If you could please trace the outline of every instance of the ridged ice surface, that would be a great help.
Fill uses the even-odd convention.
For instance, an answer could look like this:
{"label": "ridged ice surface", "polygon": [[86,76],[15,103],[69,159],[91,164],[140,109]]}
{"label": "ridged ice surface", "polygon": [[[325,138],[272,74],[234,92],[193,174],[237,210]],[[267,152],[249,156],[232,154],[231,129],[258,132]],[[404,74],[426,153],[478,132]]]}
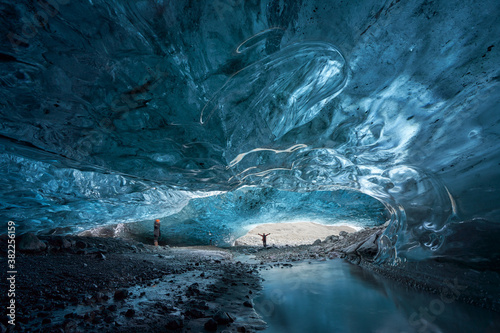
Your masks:
{"label": "ridged ice surface", "polygon": [[[18,220],[25,230],[64,227],[80,229],[110,223],[145,221],[182,212],[192,198],[208,197],[248,185],[298,192],[350,189],[365,193],[383,203],[392,215],[392,222],[381,242],[380,260],[419,259],[446,254],[448,249],[474,250],[446,240],[463,238],[461,229],[480,237],[493,234],[500,219],[500,103],[499,67],[500,3],[495,0],[324,1],[230,0],[198,1],[72,1],[54,0],[50,6],[43,1],[0,1],[1,51],[0,92],[1,218]],[[493,251],[472,257],[487,261],[499,254]],[[237,207],[227,206],[227,215],[241,216]],[[234,232],[246,222],[234,219]],[[178,222],[178,230],[190,227]]]}

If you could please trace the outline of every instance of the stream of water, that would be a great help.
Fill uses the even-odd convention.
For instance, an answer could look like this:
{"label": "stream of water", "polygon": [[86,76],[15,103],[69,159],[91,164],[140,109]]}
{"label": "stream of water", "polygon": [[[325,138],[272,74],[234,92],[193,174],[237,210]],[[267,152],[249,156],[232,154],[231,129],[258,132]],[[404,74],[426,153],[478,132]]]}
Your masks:
{"label": "stream of water", "polygon": [[264,280],[262,294],[254,299],[255,308],[268,324],[267,333],[351,332],[500,332],[500,313],[482,309],[456,301],[453,296],[453,288],[442,294],[429,294],[416,292],[366,271],[359,267],[340,260],[333,260],[325,262],[300,263],[290,267],[276,268],[260,271]]}

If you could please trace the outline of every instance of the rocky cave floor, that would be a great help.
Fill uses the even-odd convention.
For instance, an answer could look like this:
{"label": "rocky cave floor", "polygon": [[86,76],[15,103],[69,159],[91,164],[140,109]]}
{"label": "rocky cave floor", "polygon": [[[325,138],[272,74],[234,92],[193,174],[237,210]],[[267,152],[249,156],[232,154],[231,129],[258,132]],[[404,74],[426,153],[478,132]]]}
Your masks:
{"label": "rocky cave floor", "polygon": [[[342,258],[376,271],[369,261],[377,251],[377,239],[385,229],[381,226],[362,230],[351,234],[342,233],[310,245],[277,248],[245,247],[218,248],[214,246],[184,247],[153,246],[126,239],[70,236],[27,236],[17,241],[18,249],[16,259],[16,323],[15,328],[2,319],[1,331],[42,332],[253,332],[265,329],[266,324],[254,310],[252,300],[261,290],[261,280],[258,270],[276,267],[291,267],[295,261]],[[399,281],[413,287],[435,292],[431,283],[419,284],[401,274]],[[397,272],[385,270],[376,272],[398,280],[394,276]],[[9,290],[4,277],[1,281],[1,290]],[[7,293],[2,293],[2,304],[8,304]],[[2,267],[6,267],[6,256],[1,256]],[[0,239],[3,244],[7,239]]]}

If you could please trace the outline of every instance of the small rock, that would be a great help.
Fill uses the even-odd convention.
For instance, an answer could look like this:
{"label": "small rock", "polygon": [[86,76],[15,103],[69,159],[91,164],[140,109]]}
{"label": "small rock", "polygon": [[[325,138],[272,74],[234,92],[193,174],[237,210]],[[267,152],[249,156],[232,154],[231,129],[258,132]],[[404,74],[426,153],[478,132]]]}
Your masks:
{"label": "small rock", "polygon": [[176,319],[172,320],[169,320],[171,321],[167,322],[166,326],[165,326],[167,329],[174,330],[182,328],[184,325],[182,320],[180,319]]}
{"label": "small rock", "polygon": [[364,256],[368,256],[368,257],[377,255],[378,250],[377,238],[378,239],[381,233],[380,231],[373,234],[369,237],[364,242],[357,250],[358,253]]}
{"label": "small rock", "polygon": [[75,318],[76,316],[77,315],[73,312],[72,312],[70,313],[69,313],[65,315],[64,316],[65,319]]}
{"label": "small rock", "polygon": [[209,308],[208,303],[205,301],[200,301],[193,304],[199,309],[204,310],[208,310]]}
{"label": "small rock", "polygon": [[17,247],[19,251],[32,252],[39,252],[45,250],[47,246],[44,242],[40,241],[36,235],[30,232],[19,236],[19,239],[17,243]]}
{"label": "small rock", "polygon": [[125,317],[130,318],[134,317],[136,312],[135,311],[134,309],[128,309],[125,314]]}
{"label": "small rock", "polygon": [[128,297],[128,290],[124,289],[120,289],[120,290],[115,291],[114,295],[114,299],[117,300],[122,300]]}
{"label": "small rock", "polygon": [[359,264],[361,260],[361,259],[358,255],[354,254],[348,254],[346,258],[349,261],[354,264],[359,265]]}
{"label": "small rock", "polygon": [[345,237],[349,234],[345,231],[342,231],[339,233],[339,237]]}
{"label": "small rock", "polygon": [[318,239],[315,241],[314,242],[312,245],[320,245],[322,241],[320,240],[322,239]]}
{"label": "small rock", "polygon": [[339,237],[335,235],[332,235],[328,236],[325,240],[325,242],[330,243],[331,243],[335,242],[339,240]]}
{"label": "small rock", "polygon": [[67,239],[63,237],[61,240],[61,247],[65,249],[67,249],[71,247],[72,246],[71,242]]}
{"label": "small rock", "polygon": [[218,325],[216,321],[212,318],[210,318],[204,325],[205,330],[213,332],[217,331],[217,327]]}
{"label": "small rock", "polygon": [[225,325],[230,323],[234,321],[233,320],[227,313],[222,311],[218,311],[212,318],[219,324],[221,325]]}
{"label": "small rock", "polygon": [[185,312],[185,314],[186,316],[191,318],[196,319],[205,317],[204,313],[196,309],[190,309]]}
{"label": "small rock", "polygon": [[40,311],[44,310],[45,307],[43,303],[38,303],[33,307],[36,309]]}
{"label": "small rock", "polygon": [[72,332],[76,330],[77,326],[77,325],[76,321],[67,319],[63,324],[63,328],[65,332]]}
{"label": "small rock", "polygon": [[66,306],[67,305],[63,302],[56,302],[54,305],[56,309],[64,309]]}
{"label": "small rock", "polygon": [[103,293],[99,292],[97,292],[95,296],[96,297],[94,297],[97,302],[102,302],[104,301],[103,297],[105,296]]}
{"label": "small rock", "polygon": [[331,252],[328,254],[328,258],[331,259],[333,259],[338,257],[337,253],[333,252]]}
{"label": "small rock", "polygon": [[77,240],[75,244],[76,248],[81,249],[83,249],[87,247],[87,244],[84,242],[80,240]]}
{"label": "small rock", "polygon": [[242,304],[246,307],[253,308],[253,304],[249,301],[246,301]]}
{"label": "small rock", "polygon": [[191,297],[192,296],[200,294],[199,285],[198,283],[193,283],[193,284],[189,286],[187,292],[186,290],[186,295]]}

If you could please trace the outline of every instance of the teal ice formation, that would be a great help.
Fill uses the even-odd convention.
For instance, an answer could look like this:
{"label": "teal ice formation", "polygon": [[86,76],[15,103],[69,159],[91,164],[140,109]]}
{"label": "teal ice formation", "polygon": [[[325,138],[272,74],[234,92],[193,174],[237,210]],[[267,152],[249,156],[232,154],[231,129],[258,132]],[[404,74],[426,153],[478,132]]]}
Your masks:
{"label": "teal ice formation", "polygon": [[1,1],[0,74],[0,215],[3,222],[16,221],[21,231],[70,232],[116,223],[165,221],[174,231],[201,242],[209,242],[208,230],[227,243],[252,223],[285,222],[297,217],[331,224],[346,218],[365,226],[391,222],[381,240],[377,261],[391,263],[452,256],[470,264],[493,266],[499,264],[500,175],[500,4],[497,0],[319,1],[292,0],[136,1],[101,0]]}

